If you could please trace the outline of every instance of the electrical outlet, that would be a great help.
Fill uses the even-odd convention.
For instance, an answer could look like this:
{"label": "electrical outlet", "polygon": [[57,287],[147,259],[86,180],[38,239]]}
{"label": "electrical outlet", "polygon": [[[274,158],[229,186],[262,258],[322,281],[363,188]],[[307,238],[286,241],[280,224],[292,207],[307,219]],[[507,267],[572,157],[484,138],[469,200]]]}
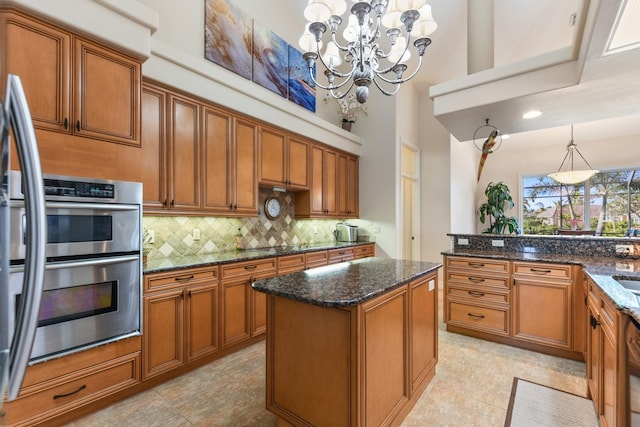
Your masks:
{"label": "electrical outlet", "polygon": [[491,242],[493,247],[504,247],[504,240],[492,240]]}
{"label": "electrical outlet", "polygon": [[430,280],[428,283],[428,291],[433,291],[435,288],[435,280]]}
{"label": "electrical outlet", "polygon": [[458,245],[469,245],[469,240],[466,238],[458,238],[458,242],[457,240]]}
{"label": "electrical outlet", "polygon": [[615,251],[616,255],[623,256],[633,256],[634,254],[634,246],[632,245],[615,245]]}
{"label": "electrical outlet", "polygon": [[196,228],[194,228],[192,232],[194,242],[200,240],[200,229]]}
{"label": "electrical outlet", "polygon": [[155,231],[152,229],[148,229],[147,232],[148,236],[147,243],[152,244],[156,243],[155,242]]}

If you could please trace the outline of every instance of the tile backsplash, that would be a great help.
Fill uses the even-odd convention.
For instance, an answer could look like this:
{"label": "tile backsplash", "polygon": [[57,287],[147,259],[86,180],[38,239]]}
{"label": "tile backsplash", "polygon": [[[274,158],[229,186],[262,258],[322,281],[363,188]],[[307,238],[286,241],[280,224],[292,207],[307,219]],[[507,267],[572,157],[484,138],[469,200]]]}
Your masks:
{"label": "tile backsplash", "polygon": [[[242,249],[248,249],[306,245],[334,241],[333,231],[336,223],[342,221],[337,219],[294,219],[294,193],[273,192],[271,188],[259,188],[258,217],[247,218],[198,217],[176,216],[143,216],[143,230],[153,230],[154,243],[144,243],[144,249],[149,258],[203,254],[235,250],[238,240]],[[281,203],[281,216],[275,220],[268,219],[263,211],[265,200],[269,197],[277,197]],[[197,233],[193,230],[199,230],[200,236],[196,241]]]}

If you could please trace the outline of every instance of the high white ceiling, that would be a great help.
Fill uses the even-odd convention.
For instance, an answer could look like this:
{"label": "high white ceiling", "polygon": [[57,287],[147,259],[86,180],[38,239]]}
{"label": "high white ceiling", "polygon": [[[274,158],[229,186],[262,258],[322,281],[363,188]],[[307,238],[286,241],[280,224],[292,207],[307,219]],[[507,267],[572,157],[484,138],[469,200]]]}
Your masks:
{"label": "high white ceiling", "polygon": [[[500,106],[503,111],[526,108],[528,101],[544,106],[548,113],[533,124],[522,123],[522,118],[509,118],[507,122],[497,123],[497,119],[490,121],[506,133],[512,133],[512,138],[502,146],[536,144],[567,144],[570,123],[575,125],[576,141],[595,140],[640,134],[640,49],[606,57],[602,55],[619,5],[623,0],[494,0],[494,65],[498,67],[570,45],[575,29],[570,16],[581,8],[599,8],[592,34],[586,34],[588,53],[579,84],[559,91],[538,94],[530,99],[519,98]],[[416,77],[421,88],[467,77],[467,2],[476,0],[428,0],[438,27],[425,54],[423,67]],[[298,34],[304,20],[302,13],[307,2],[303,0],[290,0],[292,15],[302,17],[292,34]],[[460,114],[460,120],[482,124],[485,117],[480,109],[467,116]]]}

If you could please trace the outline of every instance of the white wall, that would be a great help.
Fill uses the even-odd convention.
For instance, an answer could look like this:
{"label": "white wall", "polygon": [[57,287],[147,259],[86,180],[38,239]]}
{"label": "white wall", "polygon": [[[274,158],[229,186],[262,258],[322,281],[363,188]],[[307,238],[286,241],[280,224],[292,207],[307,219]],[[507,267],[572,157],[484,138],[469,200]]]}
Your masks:
{"label": "white wall", "polygon": [[[518,217],[521,207],[521,180],[523,176],[543,175],[557,170],[566,152],[568,138],[553,145],[536,148],[519,149],[509,144],[510,139],[503,141],[503,147],[494,153],[489,155],[483,171],[482,177],[476,189],[476,207],[485,200],[484,190],[488,182],[503,181],[508,185],[516,205],[513,210],[508,211],[508,215]],[[640,166],[640,147],[637,136],[630,136],[611,140],[581,141],[577,137],[575,141],[579,150],[594,168],[601,170],[624,168],[636,168]],[[475,218],[476,232],[481,232],[488,226],[481,223]],[[473,232],[466,228],[452,228],[452,232],[461,233]],[[452,156],[452,168],[455,163],[460,167],[460,161],[465,161]],[[473,147],[472,141],[465,143]]]}
{"label": "white wall", "polygon": [[[459,142],[451,135],[449,144],[450,154],[449,160],[450,162],[450,195],[451,199],[450,218],[450,232],[455,233],[476,233],[475,218],[475,212],[477,208],[477,199],[476,192],[478,187],[476,183],[477,175],[477,168],[479,157],[479,152],[474,146],[472,142]],[[486,172],[483,172],[483,176],[486,176]]]}
{"label": "white wall", "polygon": [[451,231],[451,186],[449,181],[450,173],[450,133],[433,117],[433,102],[428,96],[426,89],[421,93],[419,106],[420,118],[418,124],[420,138],[421,160],[421,254],[423,260],[430,261],[442,261],[441,251],[449,249],[451,239],[445,234]]}

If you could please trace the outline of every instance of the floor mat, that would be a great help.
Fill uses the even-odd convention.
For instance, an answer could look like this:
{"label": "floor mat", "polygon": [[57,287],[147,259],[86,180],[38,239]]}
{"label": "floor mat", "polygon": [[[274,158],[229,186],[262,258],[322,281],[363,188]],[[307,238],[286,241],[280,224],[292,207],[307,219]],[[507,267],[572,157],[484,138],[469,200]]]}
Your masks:
{"label": "floor mat", "polygon": [[518,378],[514,377],[510,400],[504,427],[543,426],[553,427],[558,426],[597,427],[599,424],[592,401],[583,397],[572,394]]}

